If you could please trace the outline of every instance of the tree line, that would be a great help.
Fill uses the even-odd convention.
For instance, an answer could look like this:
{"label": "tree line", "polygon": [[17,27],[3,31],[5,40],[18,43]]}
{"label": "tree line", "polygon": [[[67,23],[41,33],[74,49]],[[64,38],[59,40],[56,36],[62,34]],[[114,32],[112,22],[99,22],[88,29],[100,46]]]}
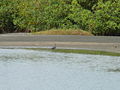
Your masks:
{"label": "tree line", "polygon": [[81,29],[92,33],[95,35],[120,35],[120,0],[0,0],[0,33],[17,32],[23,32],[27,31],[27,32],[47,30],[54,29],[64,29],[62,30],[71,29]]}

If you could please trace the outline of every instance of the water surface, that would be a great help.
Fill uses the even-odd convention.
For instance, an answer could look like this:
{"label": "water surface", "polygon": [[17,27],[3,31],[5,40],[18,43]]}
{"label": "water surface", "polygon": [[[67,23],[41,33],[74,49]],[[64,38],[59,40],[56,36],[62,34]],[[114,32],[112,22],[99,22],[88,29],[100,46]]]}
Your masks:
{"label": "water surface", "polygon": [[36,51],[32,50],[16,49],[0,49],[0,90],[120,90],[120,57],[93,55],[78,54],[68,53],[57,53],[46,51]]}

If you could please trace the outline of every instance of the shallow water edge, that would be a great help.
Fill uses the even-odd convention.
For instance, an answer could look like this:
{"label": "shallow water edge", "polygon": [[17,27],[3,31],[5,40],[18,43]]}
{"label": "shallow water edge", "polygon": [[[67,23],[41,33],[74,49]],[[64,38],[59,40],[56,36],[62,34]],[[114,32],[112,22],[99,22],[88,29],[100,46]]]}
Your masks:
{"label": "shallow water edge", "polygon": [[88,54],[97,55],[101,55],[114,56],[120,56],[120,53],[111,52],[105,51],[89,50],[83,49],[54,49],[54,50],[50,48],[26,48],[24,49],[37,50],[45,50],[53,52],[66,53],[71,53],[84,54]]}
{"label": "shallow water edge", "polygon": [[1,46],[0,49],[22,49],[35,50],[45,50],[53,52],[67,53],[71,53],[84,54],[100,55],[113,56],[120,56],[120,53],[118,52],[105,51],[101,50],[97,50],[82,48],[62,48],[60,47],[56,49],[52,50],[51,47],[43,47],[39,46],[41,47],[35,46],[6,46],[8,47],[4,46]]}

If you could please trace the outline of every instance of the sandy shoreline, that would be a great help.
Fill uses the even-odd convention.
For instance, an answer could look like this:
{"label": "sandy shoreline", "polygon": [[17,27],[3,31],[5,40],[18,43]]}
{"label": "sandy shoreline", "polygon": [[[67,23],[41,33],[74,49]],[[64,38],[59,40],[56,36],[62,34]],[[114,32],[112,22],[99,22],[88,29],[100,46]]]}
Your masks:
{"label": "sandy shoreline", "polygon": [[72,35],[35,35],[28,33],[12,33],[8,34],[0,34],[0,48],[42,48],[46,47],[44,48],[49,48],[53,47],[56,42],[57,48],[68,49],[79,49],[96,50],[103,51],[116,52],[120,53],[120,37],[116,36],[88,36]]}
{"label": "sandy shoreline", "polygon": [[112,52],[116,52],[120,53],[120,43],[101,43],[89,42],[0,42],[0,48],[49,48],[53,47],[55,43],[56,43],[58,49],[79,49],[92,50],[105,51]]}

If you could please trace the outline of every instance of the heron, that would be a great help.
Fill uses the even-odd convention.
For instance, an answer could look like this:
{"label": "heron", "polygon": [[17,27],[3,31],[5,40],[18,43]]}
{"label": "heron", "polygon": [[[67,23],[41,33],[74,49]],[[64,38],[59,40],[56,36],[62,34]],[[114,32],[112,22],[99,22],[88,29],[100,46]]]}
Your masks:
{"label": "heron", "polygon": [[56,49],[56,44],[50,49],[54,49],[52,50]]}

